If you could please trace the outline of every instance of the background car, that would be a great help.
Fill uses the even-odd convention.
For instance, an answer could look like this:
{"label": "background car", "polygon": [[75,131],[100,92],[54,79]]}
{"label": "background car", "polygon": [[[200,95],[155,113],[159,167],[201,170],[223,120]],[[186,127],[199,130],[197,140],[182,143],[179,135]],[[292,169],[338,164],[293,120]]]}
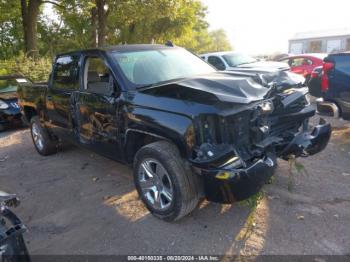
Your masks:
{"label": "background car", "polygon": [[337,53],[328,55],[324,60],[322,71],[321,73],[315,73],[309,83],[309,89],[311,94],[314,95],[320,94],[321,98],[317,99],[317,109],[319,113],[336,117],[340,117],[346,120],[350,120],[350,52],[345,52],[343,53]]}
{"label": "background car", "polygon": [[323,60],[327,55],[328,54],[320,53],[316,53],[314,54],[307,54],[291,56],[286,57],[279,60],[281,62],[287,63],[289,65],[292,72],[302,75],[306,78],[306,84],[310,79],[312,72],[315,67],[322,66],[323,62]]}
{"label": "background car", "polygon": [[270,69],[275,70],[289,70],[289,66],[284,63],[279,62],[267,61],[260,61],[246,54],[235,52],[230,51],[228,52],[221,52],[202,54],[200,56],[201,58],[212,65],[219,70],[236,71],[246,72],[255,71],[265,71]]}
{"label": "background car", "polygon": [[0,76],[0,131],[4,130],[4,129],[10,125],[21,125],[22,121],[20,109],[17,102],[17,90],[18,86],[22,83],[29,83],[30,81],[24,77],[20,75],[6,75],[4,76]]}

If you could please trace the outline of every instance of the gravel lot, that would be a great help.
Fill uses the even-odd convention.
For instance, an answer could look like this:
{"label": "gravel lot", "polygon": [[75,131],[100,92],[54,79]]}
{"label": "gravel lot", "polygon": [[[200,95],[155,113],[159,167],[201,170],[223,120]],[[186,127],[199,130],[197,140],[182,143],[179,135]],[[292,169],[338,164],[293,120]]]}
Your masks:
{"label": "gravel lot", "polygon": [[318,155],[300,160],[308,174],[294,173],[294,186],[292,191],[288,190],[289,164],[281,160],[273,183],[264,187],[265,196],[253,214],[249,207],[237,204],[231,205],[222,205],[205,202],[191,215],[176,223],[165,223],[151,216],[138,199],[133,184],[131,170],[125,166],[74,146],[65,147],[58,154],[48,157],[42,157],[35,152],[28,129],[12,130],[0,133],[0,189],[18,194],[22,201],[21,205],[16,211],[29,229],[25,236],[31,254],[219,254],[350,254],[350,123],[341,120],[327,119],[332,122],[334,129],[332,139],[327,149]]}

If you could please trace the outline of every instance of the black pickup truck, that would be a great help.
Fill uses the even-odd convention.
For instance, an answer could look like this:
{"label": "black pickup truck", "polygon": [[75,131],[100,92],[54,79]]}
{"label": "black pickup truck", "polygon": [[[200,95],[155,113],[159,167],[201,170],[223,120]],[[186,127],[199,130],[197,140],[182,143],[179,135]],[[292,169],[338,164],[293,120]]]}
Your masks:
{"label": "black pickup truck", "polygon": [[306,98],[307,90],[290,72],[269,72],[265,74],[219,72],[198,57],[179,47],[160,45],[126,45],[79,51],[58,55],[55,60],[48,85],[24,85],[18,90],[20,107],[24,116],[31,124],[31,133],[35,147],[41,155],[55,154],[60,138],[81,145],[107,157],[133,165],[135,186],[141,198],[149,210],[157,217],[168,221],[177,220],[191,212],[204,197],[211,201],[226,203],[243,200],[258,192],[273,173],[278,157],[287,159],[292,155],[303,157],[317,153],[325,148],[331,135],[331,126],[323,121],[311,129],[307,121],[316,113]]}

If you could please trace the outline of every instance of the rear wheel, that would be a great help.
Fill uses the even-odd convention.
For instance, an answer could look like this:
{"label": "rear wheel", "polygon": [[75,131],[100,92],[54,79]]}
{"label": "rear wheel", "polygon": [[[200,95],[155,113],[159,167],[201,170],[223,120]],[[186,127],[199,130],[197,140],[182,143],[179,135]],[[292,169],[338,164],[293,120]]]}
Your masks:
{"label": "rear wheel", "polygon": [[140,197],[146,206],[153,215],[161,219],[168,221],[173,221],[178,220],[191,212],[198,204],[202,190],[200,178],[192,172],[180,155],[176,147],[168,142],[160,141],[145,146],[138,151],[135,157],[134,168],[134,179],[136,188]]}
{"label": "rear wheel", "polygon": [[43,127],[42,126],[38,117],[34,116],[35,117],[32,117],[30,126],[32,139],[35,147],[39,154],[46,156],[49,155],[53,154],[57,152],[57,140],[50,136],[50,135],[47,130]]}

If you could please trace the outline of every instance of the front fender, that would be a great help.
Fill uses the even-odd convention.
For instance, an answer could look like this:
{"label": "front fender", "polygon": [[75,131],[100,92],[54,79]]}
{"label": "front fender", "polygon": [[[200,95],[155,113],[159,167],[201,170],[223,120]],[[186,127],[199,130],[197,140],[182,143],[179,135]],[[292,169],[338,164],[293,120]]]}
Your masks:
{"label": "front fender", "polygon": [[156,137],[163,138],[172,142],[179,148],[181,154],[184,158],[188,158],[191,151],[191,144],[188,139],[189,134],[192,129],[193,125],[192,119],[185,116],[164,111],[140,107],[134,107],[126,113],[127,115],[127,126],[125,134],[125,141],[127,141],[129,132],[139,132],[151,135]]}

